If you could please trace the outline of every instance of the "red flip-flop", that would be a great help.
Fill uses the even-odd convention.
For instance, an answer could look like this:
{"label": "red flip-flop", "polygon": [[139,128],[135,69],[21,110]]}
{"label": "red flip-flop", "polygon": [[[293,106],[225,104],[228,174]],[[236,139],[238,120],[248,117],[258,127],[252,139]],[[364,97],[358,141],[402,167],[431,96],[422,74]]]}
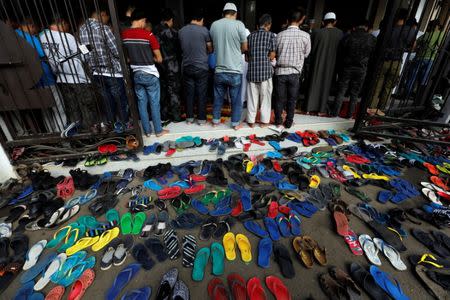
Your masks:
{"label": "red flip-flop", "polygon": [[208,289],[208,294],[211,300],[228,300],[229,298],[228,292],[223,282],[220,278],[213,278],[208,284],[207,291]]}
{"label": "red flip-flop", "polygon": [[231,216],[236,217],[240,215],[242,213],[243,209],[242,203],[240,199],[238,199],[236,206],[232,209],[231,214]]}
{"label": "red flip-flop", "polygon": [[165,156],[168,157],[172,156],[176,151],[176,149],[170,149],[166,152]]}
{"label": "red flip-flop", "polygon": [[432,182],[432,183],[441,188],[447,191],[449,190],[449,188],[443,181],[440,177],[436,176],[431,176],[430,179]]}
{"label": "red flip-flop", "polygon": [[256,136],[256,134],[253,134],[249,136],[250,142],[256,144],[261,145],[259,146],[264,146],[265,144],[265,143],[259,140]]}
{"label": "red flip-flop", "polygon": [[336,225],[337,233],[342,236],[346,236],[348,234],[349,230],[349,225],[348,220],[345,214],[341,212],[337,211],[336,210],[333,214]]}
{"label": "red flip-flop", "polygon": [[161,190],[157,192],[159,199],[172,199],[178,197],[182,192],[182,188],[178,186],[172,186],[174,187],[169,187]]}
{"label": "red flip-flop", "polygon": [[246,300],[247,298],[247,292],[246,288],[245,281],[241,276],[235,273],[231,273],[233,274],[228,275],[227,279],[229,288],[230,288],[233,299],[238,300]]}
{"label": "red flip-flop", "polygon": [[249,279],[247,283],[247,292],[249,299],[254,300],[266,300],[266,295],[264,290],[258,277],[254,277],[250,279]]}
{"label": "red flip-flop", "polygon": [[350,249],[353,254],[358,256],[362,256],[364,253],[358,240],[358,238],[355,233],[351,230],[350,229],[344,237],[345,242],[347,243]]}
{"label": "red flip-flop", "polygon": [[203,175],[193,174],[191,175],[190,176],[190,180],[196,182],[202,182],[206,181],[206,179],[207,177]]}
{"label": "red flip-flop", "polygon": [[371,161],[359,155],[353,154],[351,155],[347,155],[346,158],[347,161],[352,163],[359,164],[363,164],[370,163]]}
{"label": "red flip-flop", "polygon": [[65,288],[63,286],[59,285],[51,289],[47,295],[46,294],[45,300],[61,300],[63,297],[65,292]]}
{"label": "red flip-flop", "polygon": [[281,166],[277,160],[272,160],[273,169],[277,172],[281,173],[283,170]]}
{"label": "red flip-flop", "polygon": [[243,144],[243,150],[244,152],[248,152],[251,146],[251,143],[245,143],[247,144]]}
{"label": "red flip-flop", "polygon": [[433,175],[438,175],[439,173],[438,169],[433,165],[429,163],[425,162],[424,161],[423,165],[429,172],[430,173]]}
{"label": "red flip-flop", "polygon": [[198,184],[200,185],[195,185],[190,187],[190,188],[184,190],[185,194],[189,194],[187,195],[198,193],[204,190],[206,186],[203,184]]}
{"label": "red flip-flop", "polygon": [[290,215],[289,214],[291,210],[290,208],[285,205],[282,205],[278,207],[278,211],[286,215]]}
{"label": "red flip-flop", "polygon": [[271,275],[272,276],[267,276],[265,280],[267,286],[271,292],[275,297],[278,300],[291,300],[292,298],[290,293],[288,289],[285,285],[278,277]]}
{"label": "red flip-flop", "polygon": [[278,203],[274,201],[272,201],[269,206],[268,211],[267,217],[268,215],[268,217],[273,219],[278,215],[278,211],[279,207]]}
{"label": "red flip-flop", "polygon": [[87,289],[93,282],[95,278],[95,273],[93,269],[86,269],[88,270],[84,271],[80,278],[76,280],[72,286],[70,291],[69,293],[68,300],[78,300],[82,299],[82,298],[85,293]]}

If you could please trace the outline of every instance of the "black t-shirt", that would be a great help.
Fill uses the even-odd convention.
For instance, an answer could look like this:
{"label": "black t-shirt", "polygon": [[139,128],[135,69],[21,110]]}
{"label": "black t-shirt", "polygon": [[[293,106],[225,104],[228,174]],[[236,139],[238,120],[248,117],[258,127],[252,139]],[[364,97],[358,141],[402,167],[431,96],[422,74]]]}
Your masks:
{"label": "black t-shirt", "polygon": [[418,31],[410,26],[405,25],[403,26],[395,26],[389,33],[388,31],[389,36],[389,40],[387,46],[385,54],[385,60],[402,60],[403,53],[408,51],[413,45]]}

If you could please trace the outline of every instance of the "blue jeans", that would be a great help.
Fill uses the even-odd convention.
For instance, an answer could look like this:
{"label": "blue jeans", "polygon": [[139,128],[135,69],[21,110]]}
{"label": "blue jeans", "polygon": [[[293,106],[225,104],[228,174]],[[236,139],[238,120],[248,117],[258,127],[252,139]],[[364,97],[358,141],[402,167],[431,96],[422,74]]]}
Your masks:
{"label": "blue jeans", "polygon": [[208,81],[208,70],[201,69],[197,67],[193,66],[186,66],[183,71],[184,83],[184,89],[186,100],[186,121],[193,122],[194,118],[194,106],[196,98],[197,98],[198,103],[197,107],[198,113],[197,119],[199,124],[206,123],[206,109]]}
{"label": "blue jeans", "polygon": [[151,114],[154,130],[157,135],[162,132],[161,120],[160,113],[160,85],[159,78],[151,74],[139,71],[134,73],[134,80],[135,92],[138,99],[138,107],[141,120],[143,128],[145,134],[149,134],[152,132],[150,122],[149,120],[148,107],[150,103]]}
{"label": "blue jeans", "polygon": [[[94,75],[94,81],[103,98],[106,103],[105,104],[106,116],[108,121],[113,122],[116,120],[116,115],[119,111],[119,120],[125,123],[129,120],[128,104],[128,100],[126,94],[125,87],[125,83],[123,78],[119,78],[106,76]],[[119,110],[117,109],[119,105]]]}
{"label": "blue jeans", "polygon": [[242,74],[230,73],[216,73],[214,80],[214,94],[213,117],[213,124],[219,124],[221,117],[221,110],[223,105],[224,97],[228,90],[231,100],[231,110],[232,108],[231,125],[236,126],[240,124],[241,116],[242,112],[241,91]]}

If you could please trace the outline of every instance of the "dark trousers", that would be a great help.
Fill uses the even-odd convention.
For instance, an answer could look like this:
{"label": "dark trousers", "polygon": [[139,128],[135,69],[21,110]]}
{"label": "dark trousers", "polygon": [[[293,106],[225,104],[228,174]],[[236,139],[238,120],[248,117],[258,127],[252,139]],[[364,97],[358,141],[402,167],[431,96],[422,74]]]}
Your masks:
{"label": "dark trousers", "polygon": [[58,83],[58,87],[61,93],[63,100],[65,110],[69,123],[77,121],[81,121],[81,126],[83,129],[87,129],[95,123],[97,123],[98,116],[98,112],[96,104],[96,100],[94,92],[91,84],[80,84]]}
{"label": "dark trousers", "polygon": [[291,74],[289,75],[279,75],[275,76],[278,98],[275,102],[274,110],[275,114],[275,125],[282,125],[282,114],[284,109],[286,112],[286,118],[284,124],[285,128],[290,128],[293,123],[294,113],[295,115],[296,102],[299,96],[300,80],[300,74]]}
{"label": "dark trousers", "polygon": [[166,62],[158,68],[160,74],[161,96],[161,115],[163,119],[180,120],[181,116],[180,107],[180,93],[181,83],[180,74],[178,66],[178,62],[175,60]]}
{"label": "dark trousers", "polygon": [[186,100],[186,121],[192,122],[194,118],[194,111],[195,101],[197,98],[197,108],[198,114],[197,118],[200,123],[206,123],[206,107],[207,95],[208,75],[208,70],[201,69],[194,66],[188,66],[184,67],[183,74],[184,89]]}
{"label": "dark trousers", "polygon": [[329,109],[329,114],[334,117],[339,115],[344,97],[348,89],[349,98],[350,100],[349,104],[349,108],[347,112],[346,118],[351,118],[355,110],[356,105],[358,97],[365,79],[366,70],[362,68],[356,68],[348,67],[343,70],[341,77],[338,84],[338,91],[336,99]]}
{"label": "dark trousers", "polygon": [[118,113],[119,120],[125,123],[129,121],[128,102],[125,89],[125,83],[123,78],[119,78],[106,76],[94,75],[94,81],[103,98],[105,102],[104,110],[106,115],[107,120],[110,122],[115,122]]}

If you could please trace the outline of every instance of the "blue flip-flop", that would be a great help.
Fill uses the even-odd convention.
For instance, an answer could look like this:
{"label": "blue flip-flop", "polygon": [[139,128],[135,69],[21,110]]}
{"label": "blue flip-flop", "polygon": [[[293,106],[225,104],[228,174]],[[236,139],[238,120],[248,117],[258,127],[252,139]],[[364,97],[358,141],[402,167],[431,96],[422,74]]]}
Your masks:
{"label": "blue flip-flop", "polygon": [[213,216],[223,216],[231,214],[232,208],[229,206],[216,205],[216,208],[208,213],[210,214],[208,215]]}
{"label": "blue flip-flop", "polygon": [[41,293],[39,292],[35,292],[31,294],[27,299],[28,300],[44,300],[45,298],[45,296]]}
{"label": "blue flip-flop", "polygon": [[[55,253],[51,253],[40,259],[38,263],[21,275],[20,280],[20,284],[24,284],[31,281],[35,278],[40,274],[43,273],[47,266],[56,258],[57,254]],[[34,282],[33,285],[34,287]]]}
{"label": "blue flip-flop", "polygon": [[291,233],[289,226],[290,224],[288,219],[284,216],[280,214],[275,218],[277,223],[278,223],[278,227],[280,232],[283,237],[288,237],[292,236]]}
{"label": "blue flip-flop", "polygon": [[206,215],[210,213],[209,212],[208,208],[200,201],[195,199],[192,199],[191,201],[191,205],[195,210],[201,214],[202,214]]}
{"label": "blue flip-flop", "polygon": [[143,186],[149,189],[154,191],[158,191],[162,190],[162,187],[153,180],[151,179],[146,181],[143,184]]}
{"label": "blue flip-flop", "polygon": [[240,194],[240,199],[242,204],[243,210],[244,211],[248,211],[252,210],[251,196],[251,192],[248,190],[244,188],[242,188]]}
{"label": "blue flip-flop", "polygon": [[302,138],[298,135],[294,133],[289,134],[286,138],[287,139],[294,142],[298,143],[302,143]]}
{"label": "blue flip-flop", "polygon": [[385,190],[383,190],[379,192],[377,198],[378,202],[383,203],[383,204],[390,200],[393,196],[393,193],[391,191]]}
{"label": "blue flip-flop", "polygon": [[58,283],[66,277],[67,275],[77,264],[85,259],[87,255],[87,251],[81,250],[83,251],[79,251],[72,255],[68,257],[64,263],[60,267],[58,271],[53,274],[52,274],[51,278],[50,278],[53,283]]}
{"label": "blue flip-flop", "polygon": [[140,270],[142,265],[135,263],[127,266],[120,271],[120,272],[116,277],[111,287],[107,292],[106,296],[106,300],[114,300],[119,295],[121,291],[136,275]]}
{"label": "blue flip-flop", "polygon": [[259,241],[258,246],[258,265],[263,268],[269,268],[270,264],[270,258],[272,254],[273,250],[273,243],[271,239],[269,238],[264,238]]}
{"label": "blue flip-flop", "polygon": [[121,300],[146,300],[150,299],[151,293],[152,295],[152,291],[151,287],[142,287],[142,288],[129,291],[121,297]]}
{"label": "blue flip-flop", "polygon": [[301,219],[299,215],[293,210],[291,210],[289,214],[289,222],[291,226],[291,232],[293,236],[297,236],[301,235]]}
{"label": "blue flip-flop", "polygon": [[178,186],[184,189],[190,188],[191,187],[188,182],[180,180],[169,184],[168,186],[171,187]]}
{"label": "blue flip-flop", "polygon": [[34,281],[30,281],[23,284],[22,284],[15,294],[14,300],[28,300],[34,290],[34,285],[35,285]]}
{"label": "blue flip-flop", "polygon": [[249,174],[252,175],[258,175],[264,172],[265,170],[265,168],[263,164],[259,164],[255,165],[252,169]]}
{"label": "blue flip-flop", "polygon": [[248,220],[250,221],[245,221],[243,224],[246,229],[250,232],[261,238],[265,238],[269,236],[268,232],[263,229],[259,224],[252,220]]}
{"label": "blue flip-flop", "polygon": [[292,191],[298,190],[298,186],[290,183],[284,180],[280,181],[279,181],[275,183],[274,182],[275,187],[279,190]]}
{"label": "blue flip-flop", "polygon": [[273,171],[266,171],[256,176],[258,180],[265,181],[273,183],[275,183],[283,179],[284,179],[284,175],[283,175],[280,173]]}
{"label": "blue flip-flop", "polygon": [[283,158],[283,156],[280,152],[276,151],[270,151],[266,153],[266,157],[268,158],[277,159]]}
{"label": "blue flip-flop", "polygon": [[264,220],[264,224],[269,234],[271,239],[274,241],[278,241],[280,238],[280,233],[278,229],[278,226],[275,220],[271,218],[267,217],[265,217]]}
{"label": "blue flip-flop", "polygon": [[370,265],[370,272],[376,283],[395,300],[409,300],[410,298],[404,294],[404,293],[399,282],[394,278],[387,273],[384,272],[375,265]]}
{"label": "blue flip-flop", "polygon": [[278,151],[279,149],[280,151],[281,147],[279,143],[275,141],[269,141],[269,145],[271,145],[274,149]]}
{"label": "blue flip-flop", "polygon": [[388,200],[393,203],[398,204],[410,198],[408,197],[410,196],[403,194],[405,193],[399,192],[394,195]]}

